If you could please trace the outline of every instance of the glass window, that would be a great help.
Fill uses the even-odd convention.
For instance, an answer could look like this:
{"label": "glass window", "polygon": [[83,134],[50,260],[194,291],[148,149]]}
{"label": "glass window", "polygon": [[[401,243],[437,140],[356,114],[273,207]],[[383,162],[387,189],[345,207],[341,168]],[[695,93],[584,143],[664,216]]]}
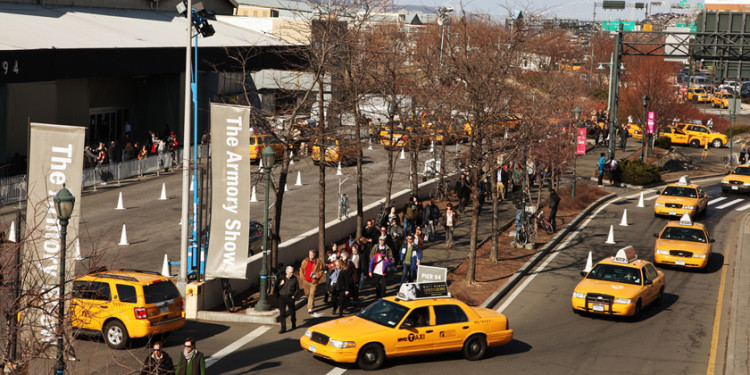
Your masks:
{"label": "glass window", "polygon": [[143,291],[146,304],[150,304],[155,303],[166,301],[177,298],[180,294],[175,285],[170,281],[160,281],[143,287]]}
{"label": "glass window", "polygon": [[666,227],[662,233],[661,238],[671,240],[686,241],[703,243],[707,243],[707,239],[704,231],[700,229],[679,227]]}
{"label": "glass window", "polygon": [[436,321],[436,325],[449,324],[468,321],[468,318],[463,310],[459,306],[455,305],[437,305],[433,307],[435,311]]}
{"label": "glass window", "polygon": [[404,323],[410,323],[414,327],[424,327],[430,325],[430,316],[429,307],[420,307],[412,310],[404,321]]}
{"label": "glass window", "polygon": [[91,281],[75,281],[73,288],[73,294],[74,298],[88,299],[92,300],[107,301],[111,301],[111,294],[109,284],[107,283]]}
{"label": "glass window", "polygon": [[658,274],[656,270],[652,264],[647,264],[646,267],[649,279],[654,280],[658,277]]}
{"label": "glass window", "polygon": [[366,320],[368,320],[381,325],[393,328],[397,325],[408,311],[407,307],[393,302],[381,299],[375,302],[360,312],[357,316]]}
{"label": "glass window", "polygon": [[750,167],[742,166],[734,169],[731,174],[740,175],[750,176]]}
{"label": "glass window", "polygon": [[118,297],[121,302],[133,303],[137,303],[136,290],[134,286],[118,284],[116,284],[116,288]]}
{"label": "glass window", "polygon": [[641,285],[641,271],[637,268],[630,267],[608,264],[599,264],[593,268],[586,277],[587,279],[602,280],[637,285]]}

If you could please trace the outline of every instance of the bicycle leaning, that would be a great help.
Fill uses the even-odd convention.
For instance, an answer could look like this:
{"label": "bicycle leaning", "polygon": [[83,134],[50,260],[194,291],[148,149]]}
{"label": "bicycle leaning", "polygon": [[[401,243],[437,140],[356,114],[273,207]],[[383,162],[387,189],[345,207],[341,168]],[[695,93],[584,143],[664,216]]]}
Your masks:
{"label": "bicycle leaning", "polygon": [[544,230],[548,234],[553,234],[554,230],[551,224],[547,218],[543,214],[543,206],[540,205],[536,212],[533,216],[533,221],[537,222],[537,227]]}

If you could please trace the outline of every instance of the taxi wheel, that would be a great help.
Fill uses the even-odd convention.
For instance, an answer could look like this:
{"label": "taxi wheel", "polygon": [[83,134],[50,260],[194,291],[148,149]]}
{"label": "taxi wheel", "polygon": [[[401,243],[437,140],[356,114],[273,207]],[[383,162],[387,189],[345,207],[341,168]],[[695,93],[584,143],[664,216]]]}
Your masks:
{"label": "taxi wheel", "polygon": [[104,327],[103,334],[104,339],[106,343],[110,348],[119,350],[124,349],[129,339],[128,335],[127,330],[124,325],[120,321],[116,320],[112,320]]}
{"label": "taxi wheel", "polygon": [[719,139],[715,139],[714,141],[713,139],[712,146],[715,148],[721,148],[722,146],[722,141]]}
{"label": "taxi wheel", "polygon": [[373,343],[366,345],[360,350],[357,361],[358,366],[362,369],[368,371],[377,369],[383,364],[385,355],[383,349],[380,345]]}
{"label": "taxi wheel", "polygon": [[481,359],[485,355],[487,348],[487,344],[485,338],[481,335],[476,334],[470,337],[465,343],[462,352],[463,355],[467,360],[474,361]]}
{"label": "taxi wheel", "polygon": [[660,306],[662,302],[663,298],[664,288],[661,288],[654,302],[655,307],[656,306]]}
{"label": "taxi wheel", "polygon": [[690,141],[690,145],[693,147],[700,147],[700,141],[696,139],[694,139]]}
{"label": "taxi wheel", "polygon": [[640,318],[642,307],[642,301],[639,299],[636,304],[635,310],[633,315],[632,317],[632,321],[637,322]]}

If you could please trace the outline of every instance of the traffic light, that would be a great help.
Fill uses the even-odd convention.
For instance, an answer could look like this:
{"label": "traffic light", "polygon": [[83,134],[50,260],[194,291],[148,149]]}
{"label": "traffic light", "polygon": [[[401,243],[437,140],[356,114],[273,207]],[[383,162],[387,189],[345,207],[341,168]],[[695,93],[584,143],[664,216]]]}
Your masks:
{"label": "traffic light", "polygon": [[602,8],[605,9],[609,9],[624,10],[625,8],[625,1],[608,0],[604,0],[602,3]]}

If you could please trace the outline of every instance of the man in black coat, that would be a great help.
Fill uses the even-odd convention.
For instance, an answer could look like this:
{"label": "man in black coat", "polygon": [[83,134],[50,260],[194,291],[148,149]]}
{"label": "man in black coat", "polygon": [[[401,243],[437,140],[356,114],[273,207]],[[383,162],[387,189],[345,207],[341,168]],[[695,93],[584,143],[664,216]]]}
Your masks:
{"label": "man in black coat", "polygon": [[153,352],[144,360],[144,365],[140,373],[142,375],[169,375],[174,374],[175,368],[172,360],[168,353],[162,351],[162,345],[160,341],[153,342]]}
{"label": "man in black coat", "polygon": [[559,203],[561,199],[554,189],[550,189],[549,201],[550,211],[548,219],[554,231],[556,231],[556,216],[558,208]]}
{"label": "man in black coat", "polygon": [[280,314],[279,319],[281,327],[279,333],[282,334],[286,332],[286,317],[291,315],[291,330],[296,329],[296,319],[295,298],[300,288],[298,280],[294,274],[294,268],[291,266],[287,266],[285,276],[279,279],[277,288],[275,289],[279,291],[279,304]]}
{"label": "man in black coat", "polygon": [[339,317],[343,317],[343,311],[346,306],[345,304],[348,298],[352,281],[347,270],[343,268],[344,264],[341,260],[336,260],[334,269],[329,277],[330,289],[329,289],[333,295],[332,300],[333,308],[332,315],[336,315],[337,308],[339,312]]}

